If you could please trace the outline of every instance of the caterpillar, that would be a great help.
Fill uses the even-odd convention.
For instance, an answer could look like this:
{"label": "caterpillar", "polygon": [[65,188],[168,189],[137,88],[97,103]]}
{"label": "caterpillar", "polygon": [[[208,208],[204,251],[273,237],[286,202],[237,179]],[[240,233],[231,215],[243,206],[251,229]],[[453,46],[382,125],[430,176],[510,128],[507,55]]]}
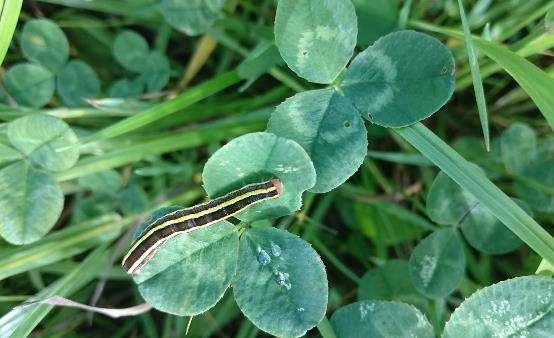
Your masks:
{"label": "caterpillar", "polygon": [[265,182],[247,185],[226,195],[202,204],[174,211],[155,220],[141,233],[122,260],[122,267],[128,273],[134,275],[138,274],[143,266],[153,257],[160,246],[172,237],[199,229],[231,217],[244,210],[250,206],[266,200],[278,198],[283,194],[283,185],[279,179],[272,179]]}

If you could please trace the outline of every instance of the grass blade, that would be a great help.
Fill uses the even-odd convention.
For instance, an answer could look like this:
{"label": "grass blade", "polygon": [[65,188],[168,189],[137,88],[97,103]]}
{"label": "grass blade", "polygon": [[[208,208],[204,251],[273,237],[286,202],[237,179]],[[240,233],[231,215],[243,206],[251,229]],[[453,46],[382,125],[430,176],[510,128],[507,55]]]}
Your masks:
{"label": "grass blade", "polygon": [[552,264],[548,261],[544,259],[543,259],[539,265],[535,273],[535,274],[539,275],[552,276],[554,273],[554,265]]}
{"label": "grass blade", "polygon": [[493,213],[497,218],[538,254],[550,262],[554,262],[554,238],[485,176],[431,131],[422,124],[418,123],[408,127],[395,129],[396,132],[410,143],[464,189],[468,191]]}
{"label": "grass blade", "polygon": [[480,75],[478,59],[475,50],[468,21],[466,17],[465,11],[461,0],[458,0],[459,9],[464,33],[464,37],[468,53],[469,62],[473,83],[475,96],[477,104],[479,115],[484,137],[485,145],[487,151],[490,151],[490,139],[487,108],[481,76]]}
{"label": "grass blade", "polygon": [[[513,51],[522,58],[527,58],[531,56],[543,53],[554,47],[554,34],[543,34],[520,48]],[[480,73],[482,78],[486,78],[495,73],[504,69],[496,63],[493,62],[485,64],[480,67]],[[456,91],[460,91],[472,84],[471,74],[468,75],[464,74],[456,83]],[[485,36],[485,40],[488,41],[486,38]]]}
{"label": "grass blade", "polygon": [[[472,39],[477,49],[492,59],[514,78],[521,88],[526,91],[543,115],[551,128],[554,128],[554,95],[552,95],[552,88],[554,88],[554,79],[532,63],[508,49],[493,42],[490,42],[478,37],[472,36]],[[414,22],[410,22],[416,27],[436,32],[457,38],[463,38],[463,34],[453,29],[445,29],[424,23]]]}
{"label": "grass blade", "polygon": [[82,9],[104,13],[136,18],[136,19],[149,20],[160,20],[161,14],[158,9],[159,1],[146,0],[124,1],[100,0],[91,1],[89,0],[38,0],[41,2],[57,5],[69,7],[77,9]]}
{"label": "grass blade", "polygon": [[433,164],[423,156],[418,154],[409,153],[393,152],[368,151],[367,155],[375,159],[377,159],[395,163],[398,164],[405,164],[421,166],[429,166]]}
{"label": "grass blade", "polygon": [[112,138],[137,129],[145,126],[151,123],[174,113],[224,89],[234,84],[238,83],[241,79],[236,71],[229,71],[188,90],[174,98],[147,109],[133,116],[127,118],[101,130],[87,138],[83,140],[83,143]]}
{"label": "grass blade", "polygon": [[116,214],[108,214],[76,226],[72,226],[51,234],[32,244],[1,251],[0,260],[0,281],[16,274],[32,270],[74,256],[103,243],[109,242],[118,236],[123,226],[130,223],[129,221],[125,222]]}
{"label": "grass blade", "polygon": [[18,19],[22,4],[22,0],[0,0],[0,66],[3,61],[8,49],[15,29],[17,24]]}
{"label": "grass blade", "polygon": [[477,48],[499,64],[512,76],[527,93],[535,103],[547,121],[551,128],[554,128],[554,95],[551,94],[554,87],[554,79],[550,77],[543,71],[532,63],[514,53],[506,48],[479,38],[474,38]]}
{"label": "grass blade", "polygon": [[[39,300],[56,295],[66,297],[74,293],[92,280],[96,274],[96,270],[102,269],[106,264],[110,253],[106,249],[106,245],[102,245],[90,253],[87,257],[77,268],[62,278],[50,285],[34,296],[31,300]],[[41,305],[31,306],[17,307],[12,310],[0,318],[0,337],[27,337],[31,332],[52,309],[53,305],[39,304]]]}
{"label": "grass blade", "polygon": [[411,8],[412,4],[412,0],[407,0],[403,4],[399,14],[399,26],[398,24],[399,29],[406,29],[407,21],[408,23]]}

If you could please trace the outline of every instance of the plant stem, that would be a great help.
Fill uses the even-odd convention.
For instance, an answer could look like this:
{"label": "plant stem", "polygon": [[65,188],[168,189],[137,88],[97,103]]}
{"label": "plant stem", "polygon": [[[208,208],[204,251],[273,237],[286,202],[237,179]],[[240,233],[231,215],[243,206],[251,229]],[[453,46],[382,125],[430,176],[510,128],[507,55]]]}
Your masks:
{"label": "plant stem", "polygon": [[317,326],[318,329],[323,338],[337,338],[337,337],[331,325],[326,317],[324,317],[320,323]]}
{"label": "plant stem", "polygon": [[430,299],[429,301],[429,305],[431,313],[431,321],[435,331],[436,336],[439,337],[441,336],[442,332],[441,322],[438,311],[438,304],[439,300]]}

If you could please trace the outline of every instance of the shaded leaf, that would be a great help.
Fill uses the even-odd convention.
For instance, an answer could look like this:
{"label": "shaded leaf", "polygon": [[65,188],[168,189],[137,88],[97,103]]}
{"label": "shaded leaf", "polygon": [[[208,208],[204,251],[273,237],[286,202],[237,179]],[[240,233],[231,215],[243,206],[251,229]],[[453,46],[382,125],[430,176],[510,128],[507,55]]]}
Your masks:
{"label": "shaded leaf", "polygon": [[446,296],[456,289],[460,283],[464,275],[465,267],[465,258],[463,248],[459,237],[455,230],[451,229],[442,229],[434,232],[419,243],[413,251],[409,261],[410,269],[410,276],[413,283],[417,290],[426,296],[432,298],[441,298]]}
{"label": "shaded leaf", "polygon": [[513,173],[519,173],[527,166],[537,158],[537,139],[535,131],[526,124],[517,122],[510,125],[510,127],[503,132],[501,138],[501,157],[508,172]]}
{"label": "shaded leaf", "polygon": [[[430,189],[427,199],[427,210],[429,217],[437,223],[455,225],[460,225],[463,233],[465,237],[471,245],[482,252],[490,254],[503,254],[514,250],[521,246],[522,242],[515,234],[499,221],[497,217],[487,208],[475,198],[442,172],[437,175]],[[530,215],[532,214],[528,206],[524,202],[513,199]]]}
{"label": "shaded leaf", "polygon": [[159,51],[155,50],[150,53],[145,62],[141,71],[141,78],[145,83],[147,92],[159,92],[166,86],[169,81],[170,75],[170,66],[169,61],[165,55]]}
{"label": "shaded leaf", "polygon": [[60,96],[65,105],[70,107],[89,106],[85,99],[89,99],[96,98],[100,91],[100,80],[94,70],[89,65],[82,61],[78,60],[73,60],[66,64],[57,77],[57,89]]}
{"label": "shaded leaf", "polygon": [[224,0],[162,0],[161,5],[162,13],[166,21],[172,26],[178,30],[192,36],[203,33],[210,27],[219,16],[225,2]]}
{"label": "shaded leaf", "polygon": [[[481,204],[477,204],[471,210],[461,223],[461,230],[469,244],[480,251],[489,254],[502,254],[513,251],[523,244],[521,240],[503,224],[485,207]],[[525,202],[513,199],[515,202],[531,216],[533,215],[530,209]]]}
{"label": "shaded leaf", "polygon": [[77,181],[79,186],[83,187],[88,190],[99,193],[103,193],[111,196],[115,196],[120,187],[121,177],[117,171],[113,170],[107,170],[80,177],[79,177]]}
{"label": "shaded leaf", "polygon": [[137,214],[146,210],[149,204],[149,200],[148,196],[144,190],[137,182],[129,184],[124,188],[123,188],[119,195],[119,201],[121,209],[124,214]]}
{"label": "shaded leaf", "polygon": [[451,52],[438,40],[430,36],[410,30],[405,30],[386,35],[355,57],[351,63],[340,85],[345,96],[352,101],[364,116],[374,123],[387,127],[400,127],[409,125],[428,117],[444,105],[451,96],[454,90],[454,62]]}
{"label": "shaded leaf", "polygon": [[449,176],[473,195],[522,240],[543,257],[554,262],[554,252],[552,248],[552,236],[545,230],[511,199],[497,187],[474,165],[468,162],[422,124],[418,123],[406,128],[395,129],[395,131],[438,166]]}
{"label": "shaded leaf", "polygon": [[435,222],[441,224],[458,225],[472,208],[473,208],[479,203],[472,194],[463,189],[444,173],[440,172],[436,177],[432,184],[427,197],[426,207],[428,216]]}
{"label": "shaded leaf", "polygon": [[21,105],[35,108],[39,108],[47,104],[53,96],[55,88],[55,82],[53,74],[45,68],[39,65],[27,63],[23,63],[11,67],[6,73],[4,77],[4,84],[6,89],[16,102]]}
{"label": "shaded leaf", "polygon": [[504,169],[504,165],[501,158],[501,144],[500,138],[493,138],[491,142],[491,149],[487,152],[481,139],[469,136],[457,139],[452,146],[458,152],[467,160],[481,166],[486,172],[487,176],[493,179],[496,177],[500,176]]}
{"label": "shaded leaf", "polygon": [[60,171],[68,169],[74,165],[79,157],[78,140],[76,135],[70,127],[63,121],[49,115],[34,114],[25,116],[11,122],[8,126],[7,134],[12,145],[28,157],[33,162],[40,165],[46,169],[53,171]]}
{"label": "shaded leaf", "polygon": [[554,135],[552,134],[545,139],[543,141],[538,147],[537,152],[537,158],[544,159],[554,159]]}
{"label": "shaded leaf", "polygon": [[83,193],[76,196],[71,216],[71,221],[73,224],[83,222],[89,219],[113,212],[115,208],[114,199],[109,195],[102,193],[83,194]]}
{"label": "shaded leaf", "polygon": [[309,191],[321,193],[330,191],[340,185],[356,172],[366,156],[367,150],[367,134],[364,124],[357,111],[348,101],[332,89],[323,89],[303,92],[296,95],[280,104],[273,113],[268,124],[267,131],[295,141],[302,146],[312,160],[317,176],[315,185]]}
{"label": "shaded leaf", "polygon": [[60,215],[63,207],[63,194],[54,177],[44,172],[34,169],[26,161],[18,161],[0,170],[0,215],[0,233],[5,240],[13,244],[26,244],[34,242],[46,234],[55,223]]}
{"label": "shaded leaf", "polygon": [[363,276],[358,289],[358,299],[373,299],[406,301],[411,298],[420,297],[419,294],[413,285],[410,279],[405,277],[409,272],[409,266],[407,261],[398,259],[387,260],[383,265],[376,268],[368,270]]}
{"label": "shaded leaf", "polygon": [[517,196],[529,204],[534,210],[550,213],[554,212],[554,159],[546,159],[533,163],[523,170],[515,184],[515,189]]}
{"label": "shaded leaf", "polygon": [[53,21],[46,19],[33,19],[26,22],[22,30],[20,38],[20,42],[23,55],[30,61],[38,63],[55,73],[61,69],[67,61],[69,54],[69,46],[67,38],[63,32]]}
{"label": "shaded leaf", "polygon": [[253,228],[247,230],[241,237],[236,275],[233,284],[234,295],[240,309],[256,326],[273,335],[288,337],[297,337],[302,335],[319,323],[324,316],[327,306],[327,297],[328,289],[325,268],[320,258],[308,243],[298,237],[283,230],[272,228]]}
{"label": "shaded leaf", "polygon": [[519,336],[538,337],[549,337],[554,331],[554,301],[553,297],[554,285],[550,277],[526,276],[504,281],[482,289],[476,292],[462,303],[454,312],[445,326],[444,337],[488,337],[492,336],[501,337]]}
{"label": "shaded leaf", "polygon": [[280,53],[284,60],[291,69],[300,76],[311,82],[327,84],[333,82],[346,65],[351,57],[356,44],[357,28],[355,8],[350,1],[332,0],[323,1],[313,0],[279,0],[275,20],[275,40]]}
{"label": "shaded leaf", "polygon": [[121,79],[114,82],[109,89],[109,96],[113,98],[138,98],[143,92],[145,87],[145,83],[142,77],[138,77],[137,79]]}
{"label": "shaded leaf", "polygon": [[360,301],[340,308],[336,311],[331,318],[330,322],[338,338],[393,337],[435,337],[433,329],[425,316],[418,310],[414,307],[400,302],[376,301]]}
{"label": "shaded leaf", "polygon": [[432,313],[429,308],[428,304],[428,300],[417,291],[412,283],[410,278],[406,278],[409,274],[409,266],[408,261],[397,259],[387,260],[382,266],[368,270],[363,276],[359,285],[358,292],[358,299],[384,300],[405,302],[415,306],[426,313]]}
{"label": "shaded leaf", "polygon": [[149,47],[147,41],[139,34],[130,30],[124,30],[115,37],[112,49],[112,52],[116,60],[125,68],[130,71],[136,72],[140,72],[144,69],[144,65],[149,55]]}

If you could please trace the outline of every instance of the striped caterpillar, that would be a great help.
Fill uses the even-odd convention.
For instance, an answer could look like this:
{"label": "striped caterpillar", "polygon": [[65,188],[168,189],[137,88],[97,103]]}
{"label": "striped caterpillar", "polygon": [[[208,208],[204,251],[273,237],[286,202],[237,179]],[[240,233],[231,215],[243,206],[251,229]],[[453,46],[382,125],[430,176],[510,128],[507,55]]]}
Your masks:
{"label": "striped caterpillar", "polygon": [[251,184],[208,202],[191,207],[177,210],[157,219],[143,231],[123,258],[122,267],[128,273],[134,275],[138,274],[143,266],[153,257],[162,244],[172,237],[199,229],[226,219],[244,210],[250,206],[266,200],[278,198],[283,194],[283,187],[281,181],[276,178],[262,183]]}

